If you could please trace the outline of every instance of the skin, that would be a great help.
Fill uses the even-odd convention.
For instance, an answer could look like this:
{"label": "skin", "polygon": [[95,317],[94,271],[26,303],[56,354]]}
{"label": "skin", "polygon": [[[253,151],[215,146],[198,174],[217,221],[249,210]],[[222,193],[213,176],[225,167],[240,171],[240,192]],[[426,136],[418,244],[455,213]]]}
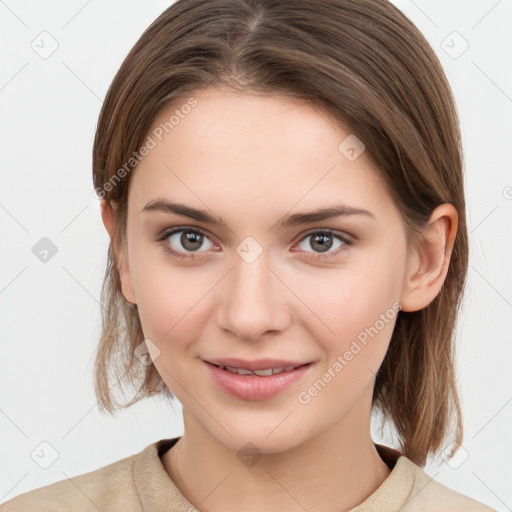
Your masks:
{"label": "skin", "polygon": [[[142,161],[133,172],[128,199],[127,245],[119,256],[123,294],[128,301],[137,305],[144,333],[160,351],[150,350],[157,370],[183,406],[185,432],[180,442],[162,456],[162,465],[187,499],[203,511],[342,511],[357,506],[373,493],[391,473],[378,454],[370,434],[371,401],[376,373],[386,353],[396,316],[307,404],[298,403],[297,396],[320,378],[366,327],[371,326],[397,301],[405,312],[424,308],[436,297],[444,281],[457,228],[457,212],[451,204],[440,205],[432,214],[424,239],[414,247],[407,246],[403,219],[366,151],[351,162],[337,147],[351,131],[305,102],[289,97],[240,95],[221,89],[206,89],[194,95],[198,103]],[[203,358],[238,357],[251,360],[268,356],[314,363],[307,377],[274,397],[261,401],[248,401],[227,394],[213,382]],[[281,217],[341,203],[369,210],[374,217],[355,215],[286,228],[276,226]],[[159,196],[222,216],[228,227],[212,226],[192,219],[161,212],[141,212],[145,204]],[[159,236],[171,227],[196,226],[207,233],[196,252],[180,243],[181,232],[158,243]],[[353,243],[334,255],[342,243],[333,237],[325,259],[317,258],[324,254],[315,244],[312,230],[335,229]],[[249,264],[235,250],[247,236],[252,236],[264,252]],[[255,445],[261,458],[253,466],[244,465],[236,454],[248,441]],[[102,201],[102,218],[109,235],[113,236],[114,220],[112,205]],[[198,259],[181,259],[165,252],[163,243],[183,254],[198,254]],[[178,104],[161,111],[153,127],[169,119]]]}

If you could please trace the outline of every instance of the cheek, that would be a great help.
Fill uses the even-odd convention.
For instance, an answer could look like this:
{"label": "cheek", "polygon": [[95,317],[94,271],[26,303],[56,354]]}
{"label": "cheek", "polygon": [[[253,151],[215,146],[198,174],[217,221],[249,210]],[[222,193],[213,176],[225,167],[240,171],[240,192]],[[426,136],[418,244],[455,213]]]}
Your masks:
{"label": "cheek", "polygon": [[152,258],[146,257],[143,250],[134,251],[131,260],[134,279],[133,284],[137,301],[137,307],[144,335],[155,343],[159,349],[161,355],[154,365],[160,370],[162,366],[170,369],[173,365],[174,356],[185,349],[186,345],[200,338],[202,329],[208,320],[208,313],[203,306],[208,303],[206,295],[215,283],[205,273],[202,278],[196,270],[176,267],[165,261],[165,255]]}
{"label": "cheek", "polygon": [[401,286],[401,273],[404,262],[402,254],[397,251],[380,256],[377,252],[355,265],[316,281],[316,285],[312,287],[310,282],[304,282],[298,295],[307,297],[306,303],[315,315],[308,314],[308,329],[316,334],[317,343],[324,345],[324,349],[329,355],[330,364],[339,355],[346,355],[347,360],[358,360],[350,366],[364,365],[376,371],[385,355],[391,337],[398,312]]}
{"label": "cheek", "polygon": [[158,276],[151,270],[146,270],[142,276],[136,291],[138,311],[145,335],[151,334],[156,339],[166,344],[178,336],[182,337],[191,335],[198,322],[196,317],[200,310],[200,306],[198,303],[205,292],[192,285],[190,280],[185,279],[177,273],[173,278]]}
{"label": "cheek", "polygon": [[191,371],[195,362],[192,357],[185,357],[188,347],[193,346],[194,340],[200,339],[202,327],[208,318],[198,318],[201,313],[201,306],[198,302],[204,293],[190,285],[190,279],[186,279],[176,270],[171,274],[167,268],[165,272],[163,276],[156,266],[148,266],[139,275],[139,285],[137,289],[138,311],[145,338],[149,338],[158,349],[152,359],[155,367],[169,389],[181,400],[186,400],[186,396],[182,396],[182,387]]}
{"label": "cheek", "polygon": [[[299,398],[300,404],[310,404],[312,413],[322,416],[325,421],[334,421],[354,406],[373,382],[386,354],[399,310],[399,304],[395,300],[397,287],[386,274],[372,272],[358,278],[354,273],[351,278],[345,280],[345,285],[322,295],[317,288],[315,305],[310,308],[318,311],[323,323],[315,319],[306,328],[315,334],[315,342],[322,346],[326,358],[314,380],[306,384]],[[337,404],[336,407],[326,407],[326,403]],[[324,324],[328,324],[329,330],[325,329]]]}
{"label": "cheek", "polygon": [[207,270],[203,272],[193,267],[181,267],[171,262],[163,251],[141,247],[134,247],[130,256],[130,266],[137,303],[137,307],[144,335],[148,339],[158,348],[151,355],[154,366],[168,388],[183,404],[190,400],[189,395],[197,396],[201,383],[192,381],[190,377],[197,368],[195,344],[201,337],[204,326],[208,324],[210,315],[207,309],[209,291],[213,289],[218,276]]}

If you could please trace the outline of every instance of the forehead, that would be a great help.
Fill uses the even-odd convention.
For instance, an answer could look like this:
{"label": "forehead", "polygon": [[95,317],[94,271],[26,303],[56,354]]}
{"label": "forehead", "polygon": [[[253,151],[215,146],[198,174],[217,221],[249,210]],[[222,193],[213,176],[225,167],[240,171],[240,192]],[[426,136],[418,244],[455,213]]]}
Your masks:
{"label": "forehead", "polygon": [[188,201],[199,206],[200,202],[260,209],[275,204],[281,205],[281,210],[291,208],[300,201],[300,207],[317,206],[327,202],[344,202],[364,207],[376,203],[377,199],[391,201],[377,171],[364,151],[355,159],[349,159],[340,149],[340,144],[354,136],[347,125],[335,121],[315,106],[301,99],[284,96],[262,96],[235,93],[221,89],[207,89],[175,102],[160,112],[148,134],[156,143],[135,169],[130,188],[130,202],[140,210],[146,202],[157,196],[179,197],[181,202]]}

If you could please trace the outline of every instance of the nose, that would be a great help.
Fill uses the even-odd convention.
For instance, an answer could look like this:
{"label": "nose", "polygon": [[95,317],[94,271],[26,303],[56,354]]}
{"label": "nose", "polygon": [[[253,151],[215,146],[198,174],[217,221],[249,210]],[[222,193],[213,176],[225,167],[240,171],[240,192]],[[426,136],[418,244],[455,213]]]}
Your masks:
{"label": "nose", "polygon": [[225,286],[219,291],[222,295],[217,302],[218,306],[217,317],[219,327],[230,332],[238,338],[248,341],[256,341],[265,334],[272,332],[278,332],[286,329],[290,321],[290,311],[288,302],[292,294],[283,282],[277,275],[276,271],[269,267],[268,261],[263,252],[257,260],[249,263],[240,258],[236,260],[234,266],[226,277]]}

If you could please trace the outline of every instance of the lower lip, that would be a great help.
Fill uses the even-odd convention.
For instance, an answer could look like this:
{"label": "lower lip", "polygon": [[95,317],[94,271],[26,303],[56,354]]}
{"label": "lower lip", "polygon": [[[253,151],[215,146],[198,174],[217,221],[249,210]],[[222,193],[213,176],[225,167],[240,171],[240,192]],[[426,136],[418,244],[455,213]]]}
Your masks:
{"label": "lower lip", "polygon": [[312,365],[311,363],[298,367],[293,370],[270,376],[264,376],[240,375],[221,368],[205,361],[205,363],[209,368],[213,378],[218,385],[225,391],[230,393],[235,396],[245,400],[257,401],[272,397],[290,386],[302,378]]}

